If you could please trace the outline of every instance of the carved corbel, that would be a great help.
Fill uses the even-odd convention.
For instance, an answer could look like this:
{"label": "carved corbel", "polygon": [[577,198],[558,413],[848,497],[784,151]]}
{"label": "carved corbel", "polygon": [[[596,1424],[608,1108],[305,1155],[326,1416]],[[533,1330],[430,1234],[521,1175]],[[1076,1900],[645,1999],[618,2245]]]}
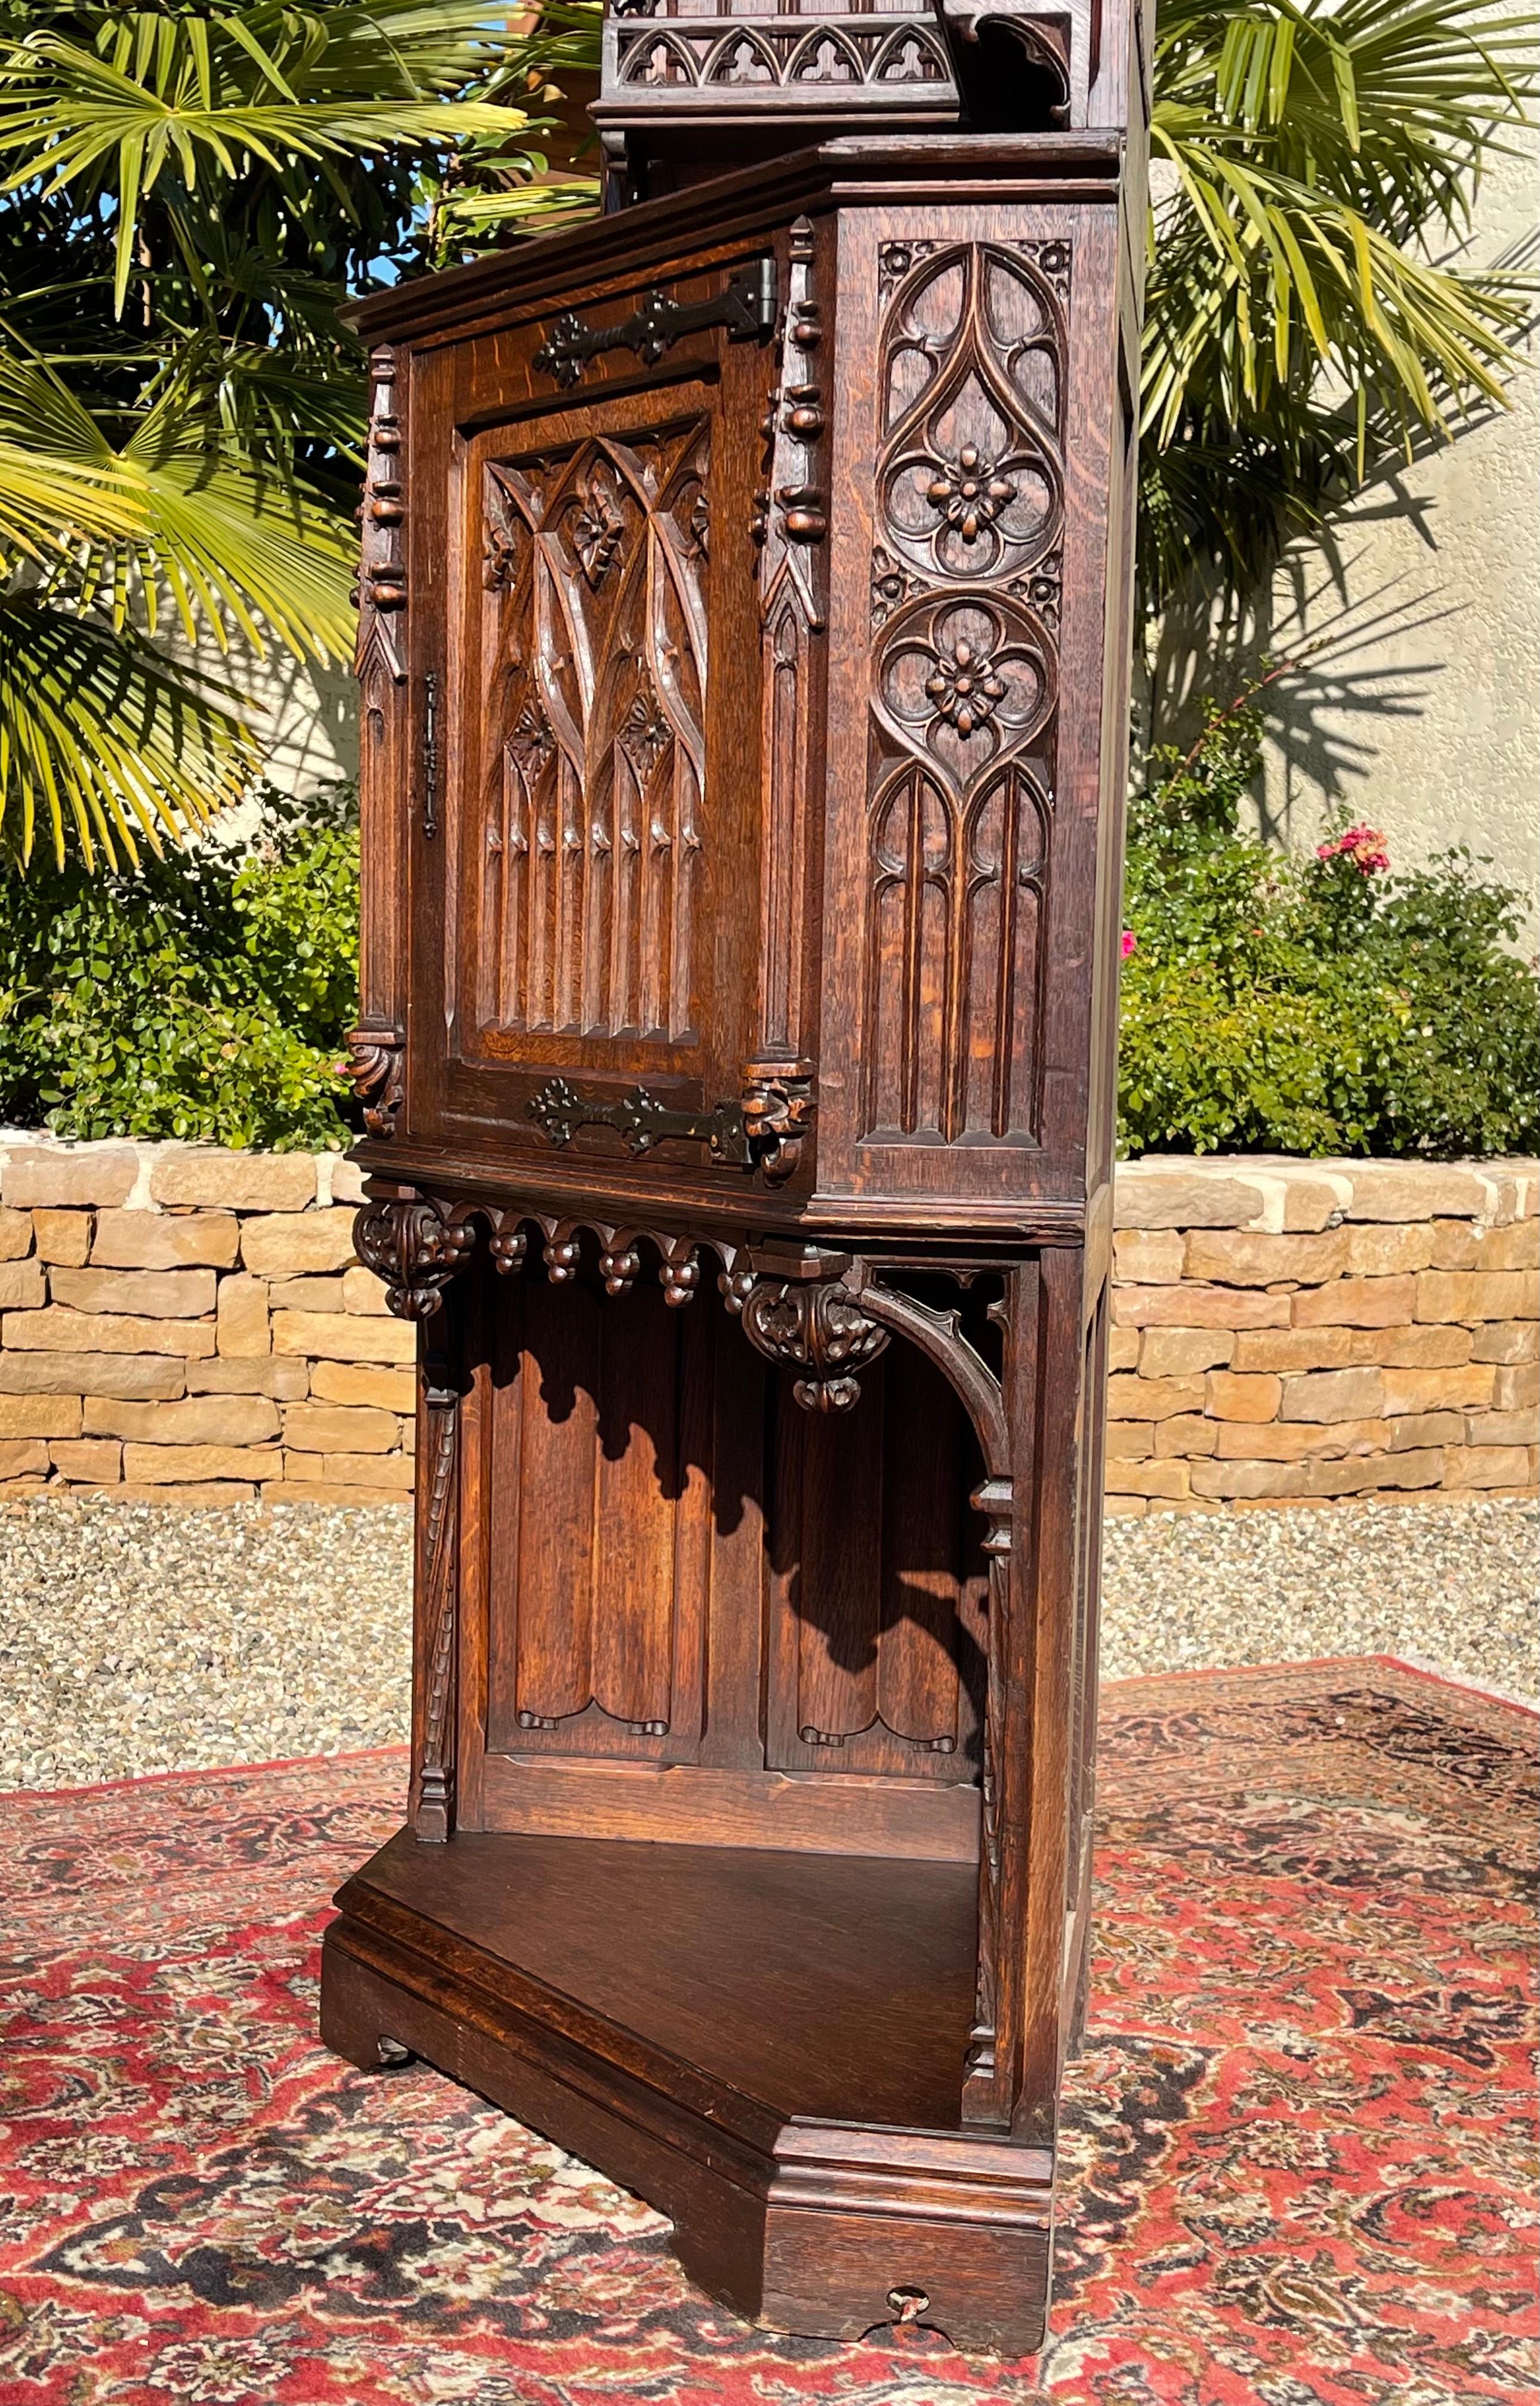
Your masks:
{"label": "carved corbel", "polygon": [[386,1142],[393,1139],[405,1091],[404,1039],[399,1030],[360,1026],[350,1033],[345,1069],[362,1109],[364,1128],[371,1137]]}
{"label": "carved corbel", "polygon": [[468,1218],[446,1216],[435,1202],[404,1190],[395,1195],[370,1199],[360,1209],[354,1223],[354,1247],[360,1262],[383,1280],[390,1311],[408,1322],[429,1318],[441,1309],[444,1289],[468,1261],[474,1248],[474,1226]]}
{"label": "carved corbel", "polygon": [[768,1186],[784,1184],[799,1168],[805,1139],[810,1136],[816,1107],[813,1063],[795,1058],[788,1061],[756,1061],[745,1065],[742,1096],[743,1126],[749,1148]]}
{"label": "carved corbel", "polygon": [[729,1308],[736,1308],[748,1340],[770,1363],[799,1371],[793,1389],[795,1399],[805,1410],[827,1412],[850,1409],[860,1398],[858,1373],[888,1346],[888,1331],[863,1311],[855,1296],[838,1278],[790,1279],[770,1276],[725,1281],[724,1289]]}

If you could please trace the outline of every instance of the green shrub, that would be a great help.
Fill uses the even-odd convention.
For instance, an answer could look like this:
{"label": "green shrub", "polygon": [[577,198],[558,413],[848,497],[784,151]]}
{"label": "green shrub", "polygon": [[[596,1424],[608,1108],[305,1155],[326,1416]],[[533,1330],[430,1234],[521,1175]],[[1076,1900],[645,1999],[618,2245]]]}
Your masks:
{"label": "green shrub", "polygon": [[237,849],[209,842],[114,875],[53,869],[37,856],[24,875],[10,862],[0,863],[0,1118],[73,1137],[202,1138],[234,1146],[326,1149],[349,1140],[348,1090],[337,1066],[357,1007],[359,842],[352,788],[339,786],[302,806],[266,790],[255,838]]}
{"label": "green shrub", "polygon": [[1120,1067],[1121,1137],[1126,1151],[1248,1149],[1321,1154],[1499,1154],[1533,1148],[1540,1131],[1540,1000],[1533,973],[1506,948],[1518,937],[1517,896],[1483,879],[1464,849],[1407,876],[1392,873],[1382,837],[1363,827],[1343,829],[1311,857],[1283,856],[1237,828],[1236,809],[1260,763],[1260,710],[1251,701],[1210,716],[1193,754],[1158,751],[1130,812]]}

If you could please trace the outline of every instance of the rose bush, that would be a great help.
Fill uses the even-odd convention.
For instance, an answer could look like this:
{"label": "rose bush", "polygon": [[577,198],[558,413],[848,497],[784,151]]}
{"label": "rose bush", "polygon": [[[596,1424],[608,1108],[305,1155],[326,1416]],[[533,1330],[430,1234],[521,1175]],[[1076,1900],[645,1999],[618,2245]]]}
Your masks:
{"label": "rose bush", "polygon": [[1384,836],[1362,822],[1335,832],[1306,858],[1280,854],[1240,829],[1237,810],[1260,766],[1261,709],[1251,701],[1210,715],[1192,752],[1156,751],[1131,810],[1125,911],[1120,1080],[1121,1139],[1125,1151],[1247,1149],[1321,1154],[1491,1155],[1533,1149],[1540,1133],[1540,998],[1533,967],[1515,956],[1519,901],[1462,848],[1407,874],[1395,873]]}

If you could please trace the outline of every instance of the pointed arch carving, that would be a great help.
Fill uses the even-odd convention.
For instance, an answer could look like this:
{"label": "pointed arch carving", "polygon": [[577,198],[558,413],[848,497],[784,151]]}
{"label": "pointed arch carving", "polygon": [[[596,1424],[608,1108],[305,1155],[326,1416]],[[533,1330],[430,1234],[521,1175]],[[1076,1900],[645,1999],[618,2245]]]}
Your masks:
{"label": "pointed arch carving", "polygon": [[704,848],[705,580],[709,572],[708,421],[695,418],[632,435],[582,440],[551,456],[489,461],[486,470],[482,674],[486,735],[479,842],[472,865],[479,915],[477,1023],[483,1029],[566,1031],[674,1043],[690,1033],[697,988],[696,936]]}
{"label": "pointed arch carving", "polygon": [[882,245],[877,268],[883,313],[878,379],[877,544],[873,557],[868,914],[863,1015],[863,1132],[873,1142],[1036,1143],[1041,1118],[1041,985],[1052,879],[1069,286],[1067,245],[944,244],[923,238]]}

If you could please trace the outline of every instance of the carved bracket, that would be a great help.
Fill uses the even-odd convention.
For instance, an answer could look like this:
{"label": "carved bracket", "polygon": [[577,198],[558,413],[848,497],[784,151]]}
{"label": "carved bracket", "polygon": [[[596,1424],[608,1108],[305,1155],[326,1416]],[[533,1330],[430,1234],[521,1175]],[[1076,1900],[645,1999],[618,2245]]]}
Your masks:
{"label": "carved bracket", "polygon": [[343,1067],[363,1109],[364,1128],[372,1138],[389,1142],[395,1135],[397,1120],[404,1100],[405,1075],[404,1039],[399,1028],[384,1029],[360,1026],[350,1032],[347,1057]]}
{"label": "carved bracket", "polygon": [[768,255],[734,276],[718,294],[698,302],[681,303],[657,289],[650,290],[630,316],[608,327],[594,327],[571,311],[559,316],[546,343],[533,355],[532,366],[567,389],[579,384],[587,361],[615,348],[631,349],[646,366],[656,365],[673,344],[689,333],[718,326],[725,328],[730,340],[767,339],[773,330],[777,306],[776,261]]}
{"label": "carved bracket", "polygon": [[836,1280],[806,1281],[761,1277],[723,1285],[729,1309],[737,1309],[749,1341],[770,1363],[800,1371],[792,1392],[804,1409],[827,1412],[848,1410],[859,1400],[858,1372],[888,1346],[888,1331],[863,1311],[851,1291]]}
{"label": "carved bracket", "polygon": [[354,1247],[360,1262],[380,1277],[385,1285],[389,1309],[397,1316],[412,1322],[429,1317],[440,1309],[444,1289],[470,1257],[474,1242],[474,1228],[463,1220],[447,1220],[433,1202],[419,1197],[400,1196],[365,1202],[354,1223]]}

